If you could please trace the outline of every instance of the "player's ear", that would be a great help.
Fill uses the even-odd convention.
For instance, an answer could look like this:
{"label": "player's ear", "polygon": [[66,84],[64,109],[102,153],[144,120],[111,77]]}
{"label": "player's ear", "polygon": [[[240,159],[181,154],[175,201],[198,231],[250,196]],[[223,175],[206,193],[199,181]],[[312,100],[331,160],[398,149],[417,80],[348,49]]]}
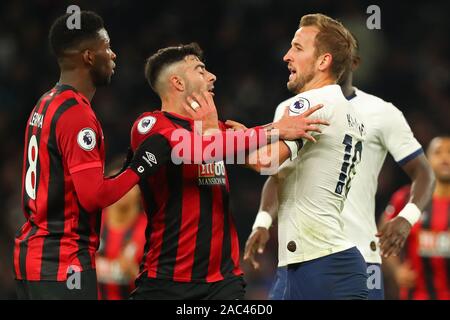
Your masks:
{"label": "player's ear", "polygon": [[332,60],[332,56],[330,53],[326,53],[318,57],[318,69],[321,71],[323,71],[331,67]]}
{"label": "player's ear", "polygon": [[359,66],[361,62],[361,57],[359,56],[354,56],[352,59],[352,71],[355,71]]}
{"label": "player's ear", "polygon": [[87,49],[82,52],[82,58],[84,63],[90,65],[90,66],[94,65],[95,60],[95,56],[93,51]]}
{"label": "player's ear", "polygon": [[178,91],[184,91],[185,89],[185,83],[184,81],[180,76],[176,75],[172,75],[171,77],[170,75],[169,81],[174,88]]}

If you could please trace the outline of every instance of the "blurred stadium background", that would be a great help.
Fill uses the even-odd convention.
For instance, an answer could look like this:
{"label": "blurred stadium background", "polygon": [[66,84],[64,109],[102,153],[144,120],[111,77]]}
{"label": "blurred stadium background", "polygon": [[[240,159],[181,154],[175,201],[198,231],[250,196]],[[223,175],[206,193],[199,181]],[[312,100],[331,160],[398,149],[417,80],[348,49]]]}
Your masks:
{"label": "blurred stadium background", "polygon": [[[250,126],[271,121],[276,104],[290,96],[285,86],[288,71],[282,58],[303,14],[320,12],[341,20],[359,39],[362,64],[354,79],[355,86],[394,103],[405,115],[419,141],[425,146],[437,134],[450,133],[449,18],[443,2],[369,1],[232,0],[190,1],[127,1],[123,0],[95,1],[8,0],[0,2],[0,144],[3,151],[0,164],[0,299],[15,299],[12,265],[13,236],[24,220],[20,205],[21,174],[23,139],[26,120],[37,99],[59,79],[56,59],[49,53],[47,41],[48,30],[54,18],[64,13],[68,5],[77,4],[84,10],[94,10],[103,17],[117,56],[117,65],[111,86],[99,89],[93,101],[94,110],[102,123],[106,138],[107,162],[126,152],[132,123],[141,112],[158,108],[159,101],[144,79],[143,67],[145,59],[160,47],[196,41],[205,49],[207,68],[217,75],[216,90],[216,101],[221,119],[234,119]],[[233,213],[237,223],[242,250],[258,208],[260,191],[265,178],[240,167],[229,167]],[[276,261],[276,245],[272,239],[267,252],[263,257],[262,270],[256,274],[244,263],[248,285],[247,299],[265,299],[271,283]],[[379,178],[379,191],[377,197],[377,213],[381,213],[393,191],[409,181],[389,157]],[[377,4],[381,9],[381,30],[370,30],[366,28],[367,6]],[[395,298],[395,288],[390,289],[387,283],[387,298]]]}

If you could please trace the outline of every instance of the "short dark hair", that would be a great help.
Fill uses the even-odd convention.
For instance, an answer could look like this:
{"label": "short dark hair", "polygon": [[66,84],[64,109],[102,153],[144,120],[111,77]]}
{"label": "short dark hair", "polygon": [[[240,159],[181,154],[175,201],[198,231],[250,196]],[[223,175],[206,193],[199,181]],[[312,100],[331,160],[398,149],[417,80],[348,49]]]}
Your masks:
{"label": "short dark hair", "polygon": [[188,44],[163,48],[158,50],[158,51],[147,59],[145,67],[145,76],[151,87],[156,93],[157,91],[155,87],[156,82],[162,70],[166,67],[172,64],[182,60],[187,56],[192,55],[197,56],[202,62],[203,58],[203,51],[197,43],[193,42]]}
{"label": "short dark hair", "polygon": [[98,31],[104,28],[104,23],[102,18],[94,12],[90,11],[81,11],[80,16],[81,28],[77,29],[69,29],[67,26],[67,19],[72,15],[68,13],[57,18],[52,25],[49,32],[49,40],[51,51],[58,57],[62,56],[65,50],[75,48],[83,41],[93,39],[98,36]]}

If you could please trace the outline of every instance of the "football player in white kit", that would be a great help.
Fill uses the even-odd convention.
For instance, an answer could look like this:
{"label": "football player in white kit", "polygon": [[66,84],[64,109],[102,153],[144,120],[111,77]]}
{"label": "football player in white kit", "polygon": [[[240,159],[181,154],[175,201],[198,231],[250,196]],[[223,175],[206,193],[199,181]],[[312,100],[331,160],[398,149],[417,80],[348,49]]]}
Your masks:
{"label": "football player in white kit", "polygon": [[[434,175],[423,152],[422,147],[414,137],[410,128],[402,113],[392,104],[360,90],[352,85],[352,73],[358,67],[360,60],[356,49],[353,58],[352,68],[346,71],[339,82],[344,95],[348,100],[358,111],[364,123],[366,131],[365,140],[363,144],[363,154],[356,174],[351,183],[352,187],[347,197],[342,214],[344,225],[344,232],[353,243],[357,245],[367,264],[369,299],[384,299],[383,280],[381,272],[381,254],[386,257],[398,254],[404,243],[412,226],[418,219],[420,212],[426,205],[430,199],[434,184]],[[378,232],[375,219],[375,198],[378,177],[388,151],[409,176],[413,186],[410,199],[402,214]],[[259,266],[254,257],[256,253],[262,254],[269,237],[269,228],[278,214],[280,189],[284,183],[283,170],[280,170],[280,174],[269,177],[264,186],[261,197],[260,209],[253,227],[253,231],[246,244],[244,259],[251,262],[254,268]],[[280,261],[275,281],[268,298],[277,300],[285,298],[287,268],[285,264]],[[278,106],[274,118],[278,119],[283,112],[295,99],[295,97],[283,102]],[[380,244],[376,238],[380,236]]]}
{"label": "football player in white kit", "polygon": [[[355,109],[344,96],[340,87],[336,82],[351,63],[353,49],[356,45],[354,39],[342,24],[322,14],[310,14],[302,17],[299,28],[292,39],[291,47],[284,57],[291,73],[287,85],[289,90],[298,94],[289,103],[289,114],[296,115],[304,112],[312,106],[320,103],[324,106],[310,117],[318,117],[329,122],[329,126],[322,127],[322,133],[311,133],[318,142],[299,141],[300,149],[297,153],[291,145],[291,160],[285,163],[280,156],[281,165],[277,176],[284,181],[280,184],[278,217],[279,223],[279,257],[280,265],[287,266],[287,299],[367,299],[368,291],[366,284],[366,264],[361,254],[344,233],[341,213],[356,167],[363,154],[364,126]],[[287,110],[281,110],[276,117],[282,116]],[[295,142],[285,142],[292,145]]]}

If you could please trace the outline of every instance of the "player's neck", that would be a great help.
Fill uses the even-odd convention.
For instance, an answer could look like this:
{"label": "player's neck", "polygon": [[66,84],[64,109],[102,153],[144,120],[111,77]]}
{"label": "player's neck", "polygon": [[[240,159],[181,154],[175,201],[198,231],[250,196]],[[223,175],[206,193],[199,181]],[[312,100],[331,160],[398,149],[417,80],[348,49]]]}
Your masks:
{"label": "player's neck", "polygon": [[176,97],[167,96],[169,97],[163,97],[161,98],[162,102],[162,106],[160,110],[173,113],[178,114],[184,117],[191,118],[191,117],[183,107],[183,104],[184,98],[178,96]]}
{"label": "player's neck", "polygon": [[336,81],[333,79],[329,77],[323,77],[325,78],[320,77],[316,79],[313,79],[309,82],[301,89],[299,93],[305,92],[311,90],[320,88],[325,86],[328,85],[336,84]]}
{"label": "player's neck", "polygon": [[62,71],[58,82],[61,84],[65,84],[70,86],[74,88],[79,92],[85,96],[90,102],[95,94],[96,88],[92,83],[92,79],[88,75],[84,76],[79,70],[75,69],[73,70]]}
{"label": "player's neck", "polygon": [[346,76],[344,81],[340,84],[343,94],[346,98],[351,96],[354,94],[355,90],[352,84],[352,75],[351,73]]}
{"label": "player's neck", "polygon": [[450,198],[450,183],[445,183],[437,181],[436,183],[435,192],[434,190],[433,196],[441,198]]}

